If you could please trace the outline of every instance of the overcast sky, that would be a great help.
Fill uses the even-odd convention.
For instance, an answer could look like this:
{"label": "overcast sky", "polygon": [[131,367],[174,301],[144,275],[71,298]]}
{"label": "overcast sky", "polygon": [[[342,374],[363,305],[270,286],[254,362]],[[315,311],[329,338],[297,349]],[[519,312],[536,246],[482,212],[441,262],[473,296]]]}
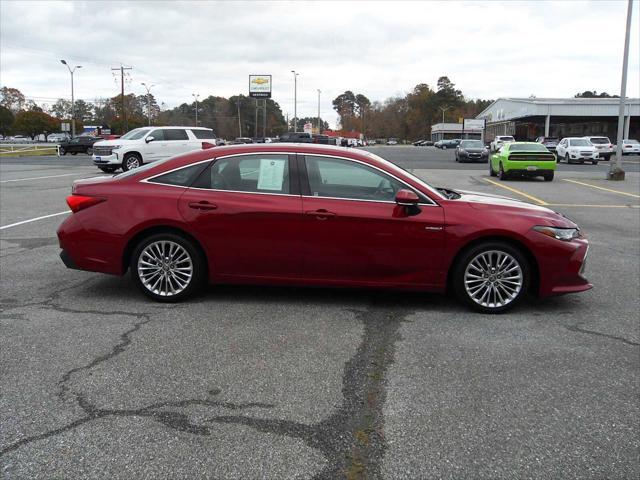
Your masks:
{"label": "overcast sky", "polygon": [[[51,103],[60,97],[70,98],[69,74],[60,58],[84,67],[75,74],[75,97],[90,100],[117,95],[120,87],[110,69],[123,64],[133,67],[125,91],[143,94],[142,82],[153,83],[158,102],[170,107],[192,100],[191,94],[227,96],[248,92],[248,74],[273,74],[273,99],[293,117],[293,69],[298,70],[298,117],[317,115],[317,88],[322,90],[321,115],[333,124],[336,116],[330,101],[346,89],[366,95],[372,102],[408,92],[419,82],[435,87],[438,76],[447,75],[468,98],[495,98],[508,96],[569,97],[587,89],[619,94],[627,1],[494,2],[340,2],[282,3],[114,1],[110,2],[0,1],[0,49],[1,85],[17,88],[38,103]],[[640,97],[639,2],[635,0],[627,95]]]}

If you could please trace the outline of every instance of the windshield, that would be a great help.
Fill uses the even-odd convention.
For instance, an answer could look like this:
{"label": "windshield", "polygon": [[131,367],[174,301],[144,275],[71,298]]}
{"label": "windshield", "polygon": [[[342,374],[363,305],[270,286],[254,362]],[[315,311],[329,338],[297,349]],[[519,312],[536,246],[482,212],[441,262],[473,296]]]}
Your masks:
{"label": "windshield", "polygon": [[543,143],[551,142],[556,143],[558,142],[558,138],[552,137],[546,137],[545,139],[544,137]]}
{"label": "windshield", "polygon": [[639,144],[640,142],[638,140],[632,139],[628,139],[630,140],[624,140],[623,143],[630,144]]}
{"label": "windshield", "polygon": [[484,145],[482,141],[476,140],[465,140],[460,143],[460,147],[463,148],[476,148],[480,149],[484,148]]}
{"label": "windshield", "polygon": [[609,144],[610,142],[608,138],[604,137],[592,137],[588,140],[590,140],[592,144]]}
{"label": "windshield", "polygon": [[512,152],[522,151],[531,152],[548,152],[547,148],[541,144],[530,143],[524,144],[512,143],[514,144],[509,145],[509,150]]}
{"label": "windshield", "polygon": [[124,140],[136,140],[141,138],[147,134],[150,130],[150,129],[143,128],[139,128],[128,132],[120,138]]}
{"label": "windshield", "polygon": [[581,147],[586,146],[590,146],[591,144],[588,140],[584,139],[572,139],[574,140],[570,140],[570,145],[573,146],[577,146]]}

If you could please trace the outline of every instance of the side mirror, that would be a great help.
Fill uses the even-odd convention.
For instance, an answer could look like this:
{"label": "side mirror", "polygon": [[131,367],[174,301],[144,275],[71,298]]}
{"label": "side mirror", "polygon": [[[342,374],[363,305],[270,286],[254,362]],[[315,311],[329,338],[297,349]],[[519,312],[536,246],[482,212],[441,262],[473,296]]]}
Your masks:
{"label": "side mirror", "polygon": [[152,136],[148,136],[145,138],[145,142],[148,143],[154,140],[154,137]]}
{"label": "side mirror", "polygon": [[416,193],[410,190],[402,189],[397,192],[395,199],[396,203],[401,206],[414,206],[418,204],[420,199]]}

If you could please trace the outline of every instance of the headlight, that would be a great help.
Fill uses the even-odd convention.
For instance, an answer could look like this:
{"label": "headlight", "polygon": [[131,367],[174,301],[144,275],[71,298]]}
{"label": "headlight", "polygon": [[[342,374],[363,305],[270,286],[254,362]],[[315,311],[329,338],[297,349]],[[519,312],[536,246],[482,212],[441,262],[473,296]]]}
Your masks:
{"label": "headlight", "polygon": [[464,148],[460,148],[459,151],[459,153],[465,154],[467,153],[465,149]]}
{"label": "headlight", "polygon": [[550,237],[563,241],[570,241],[581,236],[578,228],[564,228],[545,226],[535,226],[534,230]]}
{"label": "headlight", "polygon": [[112,151],[113,150],[118,149],[122,146],[120,145],[115,145],[111,146]]}

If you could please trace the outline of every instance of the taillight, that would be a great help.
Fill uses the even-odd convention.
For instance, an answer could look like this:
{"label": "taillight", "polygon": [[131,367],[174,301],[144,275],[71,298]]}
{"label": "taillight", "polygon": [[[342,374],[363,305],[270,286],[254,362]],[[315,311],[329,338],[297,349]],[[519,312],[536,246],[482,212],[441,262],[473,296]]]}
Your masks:
{"label": "taillight", "polygon": [[207,142],[202,142],[202,149],[208,149],[213,148],[217,145]]}
{"label": "taillight", "polygon": [[79,195],[71,195],[66,197],[66,201],[70,209],[75,213],[105,201],[107,200],[104,198]]}

